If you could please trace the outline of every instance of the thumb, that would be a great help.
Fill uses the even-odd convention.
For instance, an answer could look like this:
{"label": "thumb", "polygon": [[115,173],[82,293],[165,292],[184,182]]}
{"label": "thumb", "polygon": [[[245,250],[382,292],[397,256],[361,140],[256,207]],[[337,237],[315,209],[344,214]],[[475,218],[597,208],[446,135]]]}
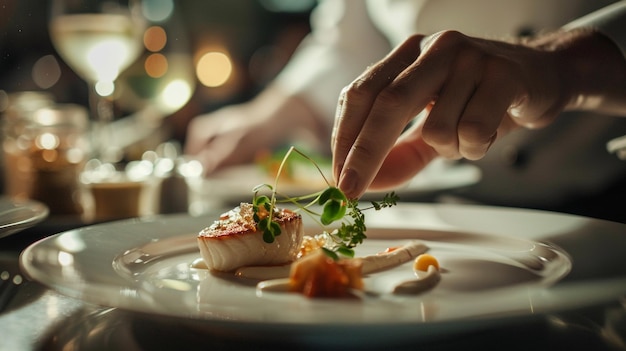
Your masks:
{"label": "thumb", "polygon": [[403,184],[411,179],[428,165],[433,160],[438,156],[437,152],[422,139],[421,132],[422,122],[419,122],[403,134],[397,141],[390,151],[369,188],[371,190],[388,190]]}

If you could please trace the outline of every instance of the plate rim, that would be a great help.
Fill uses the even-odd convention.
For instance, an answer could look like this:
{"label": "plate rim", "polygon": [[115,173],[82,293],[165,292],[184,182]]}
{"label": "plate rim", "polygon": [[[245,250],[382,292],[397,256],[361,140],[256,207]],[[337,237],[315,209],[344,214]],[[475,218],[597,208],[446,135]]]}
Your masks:
{"label": "plate rim", "polygon": [[[0,206],[4,206],[11,207],[4,211],[0,212],[0,238],[6,237],[14,234],[20,231],[31,227],[41,222],[47,218],[50,212],[48,206],[41,202],[31,199],[19,200],[13,199],[7,196],[0,196]],[[4,213],[13,211],[26,212],[25,216],[16,221],[2,222],[1,220]]]}

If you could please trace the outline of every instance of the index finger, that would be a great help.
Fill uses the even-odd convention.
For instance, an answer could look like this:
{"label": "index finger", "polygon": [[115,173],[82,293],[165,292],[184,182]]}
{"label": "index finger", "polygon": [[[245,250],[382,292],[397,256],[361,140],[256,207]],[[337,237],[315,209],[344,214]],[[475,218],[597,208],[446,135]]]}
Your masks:
{"label": "index finger", "polygon": [[[356,140],[361,137],[361,132],[368,120],[372,108],[379,95],[395,78],[415,61],[421,52],[420,47],[423,36],[417,35],[408,39],[377,64],[367,69],[363,74],[341,92],[335,119],[332,138],[333,162],[333,176],[339,185],[343,171],[350,173],[348,169],[344,170],[344,164],[350,161],[349,154],[354,147],[362,144],[369,145],[376,144],[380,140],[368,140],[364,143]],[[387,144],[385,151],[389,149],[408,121],[395,120],[388,124],[383,123],[390,136],[379,139]],[[363,149],[360,154],[369,154],[367,150]],[[378,157],[381,163],[383,158]],[[403,108],[400,103],[398,108]]]}
{"label": "index finger", "polygon": [[333,170],[338,186],[349,197],[358,199],[372,182],[388,153],[409,122],[430,103],[436,99],[441,86],[445,80],[448,71],[441,68],[446,66],[439,55],[428,55],[421,57],[421,46],[424,36],[414,36],[406,41],[380,63],[397,67],[405,67],[400,71],[392,71],[396,76],[386,75],[382,76],[376,72],[366,72],[365,76],[371,85],[361,85],[359,80],[352,84],[343,95],[342,105],[339,107],[335,135]]}

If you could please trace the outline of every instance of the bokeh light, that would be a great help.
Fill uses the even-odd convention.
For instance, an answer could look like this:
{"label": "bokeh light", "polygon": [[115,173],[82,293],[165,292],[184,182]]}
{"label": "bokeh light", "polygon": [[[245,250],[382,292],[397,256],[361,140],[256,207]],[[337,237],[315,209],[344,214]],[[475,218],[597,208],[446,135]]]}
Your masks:
{"label": "bokeh light", "polygon": [[153,53],[148,56],[145,60],[144,64],[144,68],[148,76],[154,78],[158,78],[163,76],[167,73],[168,67],[168,61],[166,57],[162,54],[157,53]]}
{"label": "bokeh light", "polygon": [[207,87],[217,87],[223,85],[230,78],[233,68],[231,60],[229,56],[222,52],[207,52],[200,58],[196,66],[196,74],[200,82]]}
{"label": "bokeh light", "polygon": [[172,14],[174,10],[174,0],[144,0],[142,5],[142,10],[143,14],[149,21],[154,22],[162,22],[167,20]]}
{"label": "bokeh light", "polygon": [[172,110],[176,110],[180,108],[188,101],[192,94],[193,90],[189,83],[183,80],[175,80],[166,85],[162,93],[162,103],[168,108]]}
{"label": "bokeh light", "polygon": [[115,90],[115,86],[113,82],[114,81],[104,80],[100,80],[95,83],[95,90],[100,96],[107,97],[111,95],[112,95]]}
{"label": "bokeh light", "polygon": [[32,71],[32,78],[34,82],[39,88],[43,89],[47,89],[51,87],[58,82],[61,76],[61,71],[60,66],[56,58],[52,55],[45,55],[38,59],[33,66]]}
{"label": "bokeh light", "polygon": [[59,146],[60,142],[59,137],[51,133],[43,133],[36,138],[35,142],[38,148],[43,149],[51,150],[55,149]]}
{"label": "bokeh light", "polygon": [[144,45],[149,51],[153,52],[157,52],[163,49],[167,43],[167,36],[166,32],[162,27],[158,26],[152,26],[145,30],[144,37]]}

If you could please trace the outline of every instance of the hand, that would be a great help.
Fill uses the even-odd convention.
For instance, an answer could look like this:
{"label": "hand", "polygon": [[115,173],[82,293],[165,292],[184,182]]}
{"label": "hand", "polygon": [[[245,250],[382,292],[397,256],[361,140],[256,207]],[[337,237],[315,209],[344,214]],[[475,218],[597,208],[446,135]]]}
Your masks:
{"label": "hand", "polygon": [[305,130],[320,138],[329,134],[327,129],[322,126],[321,120],[308,105],[296,97],[286,95],[277,89],[271,87],[249,102],[243,104],[228,106],[211,113],[194,118],[188,126],[185,147],[185,153],[194,157],[203,164],[205,175],[224,167],[240,164],[253,162],[260,151],[272,149],[296,137],[299,130]]}
{"label": "hand", "polygon": [[[454,31],[446,31],[427,37],[417,35],[408,39],[385,58],[367,70],[344,90],[340,97],[333,133],[333,173],[340,188],[350,197],[358,199],[368,187],[379,190],[397,186],[411,178],[437,156],[453,159],[464,158],[472,160],[482,158],[494,141],[519,126],[534,128],[546,125],[565,109],[598,108],[598,99],[594,107],[591,97],[605,96],[604,105],[609,109],[624,110],[624,76],[624,58],[609,40],[589,31],[565,32],[533,43],[517,44],[473,38]],[[427,117],[403,133],[408,123],[422,110],[428,111]],[[602,65],[619,66],[610,70]]]}
{"label": "hand", "polygon": [[[185,154],[193,156],[202,163],[205,175],[224,167],[252,161],[259,150],[264,147],[264,137],[268,133],[260,132],[265,124],[263,120],[253,113],[247,105],[236,105],[222,108],[214,112],[196,117],[191,121],[187,129],[185,148]],[[254,137],[257,133],[261,137]]]}

